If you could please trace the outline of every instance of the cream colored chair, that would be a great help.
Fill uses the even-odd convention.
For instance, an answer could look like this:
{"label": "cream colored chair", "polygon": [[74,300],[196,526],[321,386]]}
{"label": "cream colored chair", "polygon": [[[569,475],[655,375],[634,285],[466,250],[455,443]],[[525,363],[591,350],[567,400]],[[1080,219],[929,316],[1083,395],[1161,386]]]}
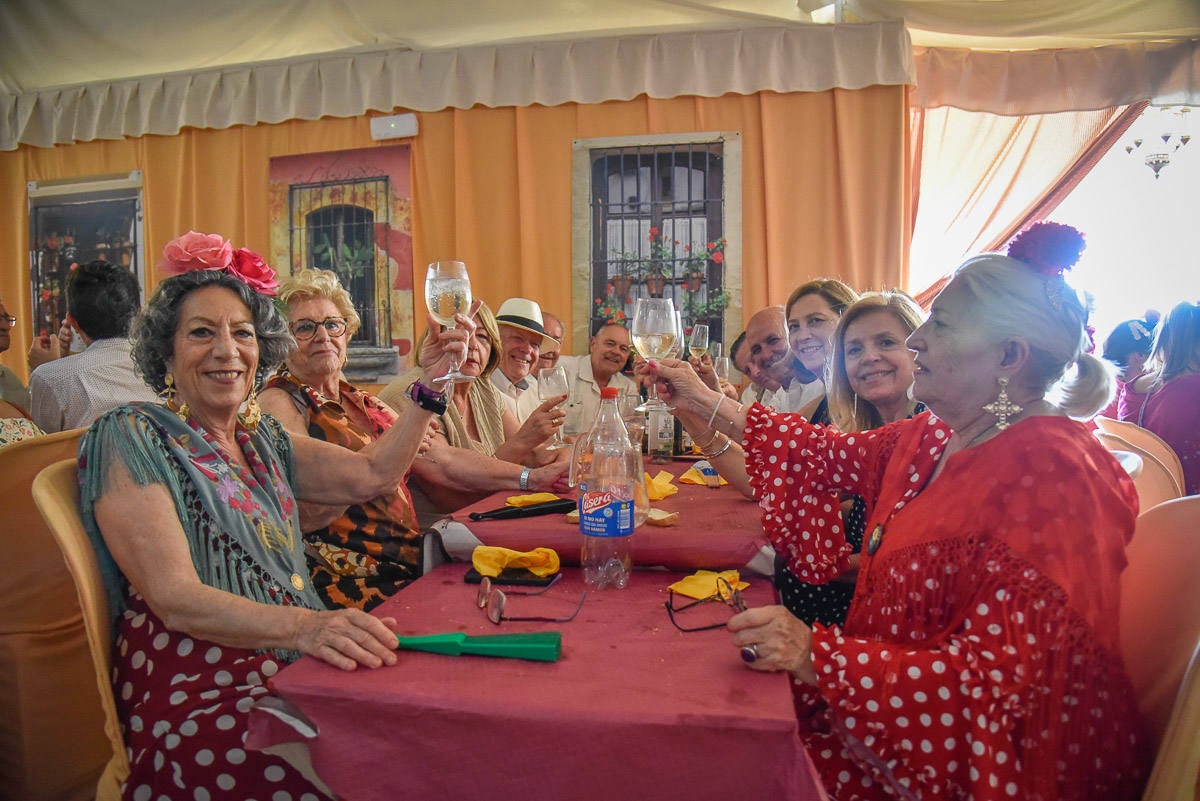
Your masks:
{"label": "cream colored chair", "polygon": [[1127,552],[1129,564],[1121,579],[1122,600],[1119,621],[1122,653],[1157,756],[1143,801],[1192,801],[1200,772],[1200,580],[1200,495],[1166,501],[1138,517],[1136,532]]}
{"label": "cream colored chair", "polygon": [[1098,429],[1108,435],[1118,437],[1142,452],[1147,452],[1156,457],[1171,474],[1180,489],[1180,495],[1184,494],[1185,478],[1181,462],[1178,455],[1171,446],[1151,431],[1129,421],[1121,421],[1099,416],[1094,419]]}
{"label": "cream colored chair", "polygon": [[1171,468],[1152,452],[1139,447],[1120,436],[1097,429],[1093,435],[1111,452],[1125,452],[1134,453],[1141,457],[1142,467],[1138,475],[1132,477],[1139,497],[1139,513],[1143,514],[1162,502],[1184,496],[1182,481],[1176,478]]}
{"label": "cream colored chair", "polygon": [[108,742],[108,760],[95,788],[95,801],[117,801],[120,797],[120,786],[129,773],[129,765],[111,683],[113,637],[107,597],[92,544],[83,527],[78,508],[79,498],[76,462],[72,459],[55,463],[44,469],[33,481],[33,497],[61,550],[75,587],[82,612],[93,667],[91,681],[98,691],[103,714],[102,731]]}
{"label": "cream colored chair", "polygon": [[74,458],[82,430],[77,429],[32,438],[0,448],[0,550],[4,555],[4,568],[0,572],[0,597],[6,599],[5,613],[0,616],[0,799],[63,801],[89,800],[110,751],[103,732],[103,717],[77,594],[60,551],[34,503],[31,490],[35,476],[50,463]]}

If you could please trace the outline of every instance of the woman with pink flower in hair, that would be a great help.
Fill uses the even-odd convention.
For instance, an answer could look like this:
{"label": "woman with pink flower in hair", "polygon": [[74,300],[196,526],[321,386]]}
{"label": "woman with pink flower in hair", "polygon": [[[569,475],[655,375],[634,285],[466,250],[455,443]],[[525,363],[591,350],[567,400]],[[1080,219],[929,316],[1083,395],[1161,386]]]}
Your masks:
{"label": "woman with pink flower in hair", "polygon": [[1004,254],[986,254],[965,261],[933,302],[931,315],[906,341],[916,355],[914,394],[930,411],[868,431],[845,434],[756,404],[748,409],[707,388],[682,363],[649,364],[684,424],[697,436],[740,439],[768,537],[800,550],[793,562],[805,581],[820,582],[845,571],[851,556],[830,492],[850,492],[865,499],[866,522],[856,590],[844,625],[807,627],[780,605],[735,614],[727,628],[750,669],[791,673],[808,751],[835,799],[931,798],[1064,800],[1139,798],[1147,763],[1134,696],[1118,647],[1119,580],[1136,515],[1136,494],[1127,475],[1079,421],[1105,405],[1112,392],[1112,375],[1086,349],[1086,307],[1062,277],[1083,251],[1083,235],[1067,226],[1041,222],[1021,234]]}
{"label": "woman with pink flower in hair", "polygon": [[261,379],[283,361],[294,342],[272,300],[277,286],[273,270],[249,249],[235,249],[219,236],[190,232],[166,246],[163,267],[174,275],[163,281],[132,326],[133,356],[141,374],[164,402],[128,404],[102,416],[85,434],[79,449],[82,516],[98,554],[115,620],[114,683],[131,769],[123,784],[123,798],[270,798],[317,799],[321,793],[280,759],[244,748],[247,711],[280,665],[306,653],[347,671],[396,664],[395,622],[354,609],[326,611],[310,580],[298,522],[298,501],[343,505],[363,502],[397,486],[417,452],[430,417],[445,402],[431,382],[464,354],[474,323],[459,315],[457,329],[443,332],[434,324],[421,352],[426,372],[394,426],[358,452],[310,438],[291,439],[273,417],[260,415],[255,394]]}

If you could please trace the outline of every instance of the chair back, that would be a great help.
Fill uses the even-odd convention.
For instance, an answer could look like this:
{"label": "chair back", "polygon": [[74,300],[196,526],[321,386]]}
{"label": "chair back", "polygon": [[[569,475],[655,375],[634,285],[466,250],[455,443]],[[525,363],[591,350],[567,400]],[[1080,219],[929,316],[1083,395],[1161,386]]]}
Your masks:
{"label": "chair back", "polygon": [[129,774],[129,765],[112,686],[112,661],[113,639],[108,602],[95,551],[83,525],[79,510],[79,492],[76,461],[71,459],[58,462],[44,469],[33,481],[33,497],[60,549],[74,583],[82,613],[93,667],[93,683],[98,690],[103,711],[103,732],[109,743],[109,758],[96,788],[96,801],[120,799],[120,785]]}
{"label": "chair back", "polygon": [[1193,798],[1200,764],[1200,692],[1200,667],[1197,662],[1200,645],[1200,583],[1195,578],[1200,569],[1200,496],[1191,496],[1161,503],[1138,518],[1135,535],[1127,550],[1128,566],[1122,576],[1119,627],[1122,653],[1157,759],[1144,801]]}
{"label": "chair back", "polygon": [[1160,503],[1184,496],[1183,483],[1174,476],[1171,468],[1152,452],[1141,448],[1119,436],[1100,430],[1094,432],[1097,439],[1111,452],[1121,451],[1134,453],[1141,457],[1142,463],[1140,472],[1132,478],[1139,497],[1139,513],[1143,514]]}
{"label": "chair back", "polygon": [[1141,450],[1153,454],[1168,469],[1179,487],[1182,495],[1185,484],[1185,476],[1179,456],[1170,445],[1153,432],[1130,421],[1123,421],[1100,416],[1094,418],[1099,431],[1119,438]]}
{"label": "chair back", "polygon": [[0,596],[10,600],[0,618],[0,799],[38,799],[42,801],[66,801],[90,796],[110,751],[102,730],[103,714],[92,676],[92,664],[74,584],[49,529],[34,504],[31,491],[35,476],[48,464],[75,457],[82,428],[31,438],[0,448],[0,497],[3,501],[0,547],[5,556],[0,578]]}

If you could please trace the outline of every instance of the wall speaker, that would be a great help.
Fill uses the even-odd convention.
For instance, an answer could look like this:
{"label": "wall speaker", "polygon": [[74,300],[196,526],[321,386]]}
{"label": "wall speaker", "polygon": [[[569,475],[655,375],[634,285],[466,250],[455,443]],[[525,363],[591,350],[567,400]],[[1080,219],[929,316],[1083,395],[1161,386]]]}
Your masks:
{"label": "wall speaker", "polygon": [[394,115],[372,118],[370,122],[371,136],[375,141],[411,137],[415,136],[418,131],[417,115],[409,113]]}

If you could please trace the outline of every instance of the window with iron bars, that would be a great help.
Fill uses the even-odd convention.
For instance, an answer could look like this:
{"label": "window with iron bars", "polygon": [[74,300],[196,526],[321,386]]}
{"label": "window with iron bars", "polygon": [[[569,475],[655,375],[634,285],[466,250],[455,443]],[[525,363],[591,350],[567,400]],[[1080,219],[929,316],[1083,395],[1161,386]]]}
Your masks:
{"label": "window with iron bars", "polygon": [[297,252],[303,253],[303,263],[307,268],[333,270],[349,294],[363,323],[349,343],[351,347],[387,347],[391,345],[389,288],[386,281],[386,267],[389,256],[386,236],[377,241],[375,230],[390,223],[390,190],[388,177],[372,177],[359,179],[291,185],[289,191],[290,246],[294,257]]}
{"label": "window with iron bars", "polygon": [[723,141],[697,143],[597,148],[590,150],[591,180],[591,285],[593,301],[589,329],[593,331],[610,318],[629,322],[638,297],[667,297],[673,300],[687,330],[696,322],[706,322],[719,338],[729,294],[724,289],[724,258]]}

